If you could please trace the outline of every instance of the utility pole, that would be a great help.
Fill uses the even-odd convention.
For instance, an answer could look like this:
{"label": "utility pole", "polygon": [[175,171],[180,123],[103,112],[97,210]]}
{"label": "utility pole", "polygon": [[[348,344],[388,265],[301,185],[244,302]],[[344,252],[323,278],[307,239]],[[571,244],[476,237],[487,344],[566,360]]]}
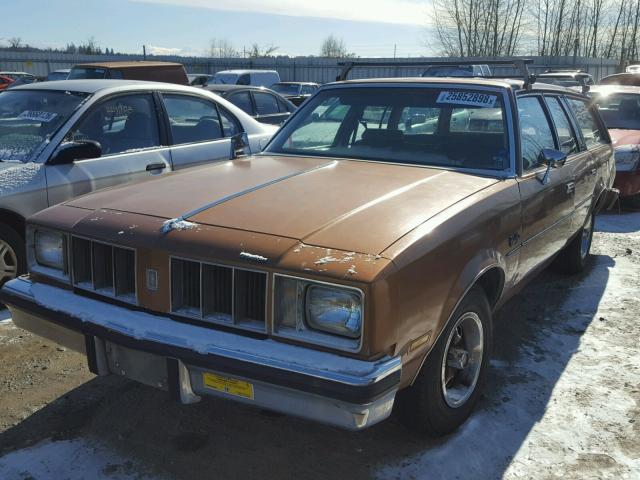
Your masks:
{"label": "utility pole", "polygon": [[143,45],[143,58],[146,62],[146,45]]}
{"label": "utility pole", "polygon": [[397,48],[397,44],[394,44],[394,53],[393,57],[395,61],[396,58]]}

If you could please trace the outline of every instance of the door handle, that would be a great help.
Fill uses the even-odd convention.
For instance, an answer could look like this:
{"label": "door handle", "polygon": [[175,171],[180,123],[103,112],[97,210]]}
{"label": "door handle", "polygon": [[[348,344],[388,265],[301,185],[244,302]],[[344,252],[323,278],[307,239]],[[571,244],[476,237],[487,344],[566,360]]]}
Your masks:
{"label": "door handle", "polygon": [[157,163],[152,163],[147,165],[146,167],[146,171],[161,170],[167,167],[165,163],[159,162]]}
{"label": "door handle", "polygon": [[575,193],[575,183],[573,182],[570,182],[566,183],[566,192],[567,194],[571,194]]}

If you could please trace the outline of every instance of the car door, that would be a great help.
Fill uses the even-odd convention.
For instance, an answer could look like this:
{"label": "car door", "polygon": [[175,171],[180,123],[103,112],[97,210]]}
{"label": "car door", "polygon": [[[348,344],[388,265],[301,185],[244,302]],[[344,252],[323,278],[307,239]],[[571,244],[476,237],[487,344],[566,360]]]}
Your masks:
{"label": "car door", "polygon": [[46,172],[49,204],[54,205],[72,197],[98,189],[154,175],[158,175],[170,172],[172,168],[170,153],[166,140],[161,135],[158,105],[152,93],[136,93],[113,96],[101,101],[87,111],[71,129],[62,142],[79,142],[90,140],[98,142],[102,149],[102,155],[98,158],[72,161],[72,163],[58,165],[46,164]]}
{"label": "car door", "polygon": [[548,167],[542,163],[542,149],[560,150],[553,123],[540,95],[525,95],[517,99],[520,134],[520,147],[522,163],[522,175],[518,178],[522,207],[522,246],[518,271],[519,277],[525,276],[551,257],[563,247],[570,235],[572,215],[574,208],[575,184],[572,167],[566,165],[550,169],[545,179]]}
{"label": "car door", "polygon": [[232,129],[229,123],[235,123],[228,118],[229,112],[221,114],[217,104],[209,99],[187,94],[163,93],[162,98],[168,119],[171,146],[171,157],[174,169],[180,169],[208,162],[227,160],[231,157],[231,136],[236,133],[237,123]]}
{"label": "car door", "polygon": [[278,125],[282,123],[290,116],[290,112],[287,110],[282,111],[276,96],[268,92],[253,91],[252,94],[254,100],[256,112],[255,119],[260,122],[270,124]]}
{"label": "car door", "polygon": [[576,215],[574,221],[574,231],[579,230],[584,224],[592,209],[592,204],[604,187],[604,177],[609,167],[609,162],[612,161],[610,142],[609,137],[599,118],[588,105],[586,100],[573,97],[566,97],[565,101],[573,115],[576,128],[584,148],[588,152],[589,161],[584,163],[580,172],[576,172],[577,176],[576,183]]}

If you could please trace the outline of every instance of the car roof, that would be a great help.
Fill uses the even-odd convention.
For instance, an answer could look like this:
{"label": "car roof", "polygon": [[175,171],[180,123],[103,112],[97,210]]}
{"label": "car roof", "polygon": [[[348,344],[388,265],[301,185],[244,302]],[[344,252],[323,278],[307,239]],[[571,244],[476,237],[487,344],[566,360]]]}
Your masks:
{"label": "car roof", "polygon": [[623,85],[611,84],[606,85],[598,85],[590,87],[590,92],[603,93],[627,93],[640,94],[640,86]]}
{"label": "car roof", "polygon": [[138,90],[142,90],[146,89],[159,90],[193,91],[194,87],[169,83],[146,81],[103,79],[78,79],[76,80],[64,80],[49,82],[40,82],[23,85],[13,88],[14,91],[21,90],[51,90],[80,92],[89,94],[108,89],[119,90],[127,89]]}
{"label": "car roof", "polygon": [[222,70],[215,73],[234,74],[255,73],[277,73],[276,70],[253,69],[252,69],[233,69],[229,70]]}
{"label": "car roof", "polygon": [[536,74],[537,77],[553,77],[557,78],[562,77],[569,77],[573,78],[578,77],[586,77],[591,76],[589,73],[580,71],[564,71],[560,70],[558,71],[552,71]]}
{"label": "car roof", "polygon": [[[348,80],[343,82],[335,82],[327,84],[329,86],[335,85],[380,84],[403,84],[407,83],[428,85],[433,84],[441,84],[459,85],[473,87],[481,86],[503,88],[509,88],[515,90],[520,90],[524,89],[525,82],[521,79],[486,77],[402,77],[400,78],[381,78]],[[580,93],[565,87],[540,82],[536,82],[530,85],[533,91],[552,91],[564,93],[578,94]]]}
{"label": "car roof", "polygon": [[272,92],[271,90],[266,87],[262,86],[250,85],[238,85],[216,84],[209,84],[205,86],[205,89],[212,91],[225,92],[240,90],[262,90]]}
{"label": "car roof", "polygon": [[87,67],[110,68],[138,68],[155,67],[182,66],[182,64],[173,62],[147,61],[116,61],[112,62],[97,62],[76,64],[74,67]]}
{"label": "car roof", "polygon": [[281,82],[276,82],[274,85],[319,85],[315,82],[307,82],[287,81],[279,81]]}

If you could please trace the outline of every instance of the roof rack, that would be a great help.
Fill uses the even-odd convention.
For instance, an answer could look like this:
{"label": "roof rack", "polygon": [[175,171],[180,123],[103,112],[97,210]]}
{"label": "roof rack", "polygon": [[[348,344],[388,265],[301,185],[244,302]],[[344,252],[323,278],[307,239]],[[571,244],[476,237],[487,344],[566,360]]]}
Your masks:
{"label": "roof rack", "polygon": [[[374,62],[372,61],[354,61],[338,62],[338,66],[342,67],[341,71],[335,81],[342,81],[347,80],[348,75],[351,70],[356,67],[412,67],[435,66],[448,66],[471,65],[495,65],[512,66],[519,70],[520,75],[500,77],[495,78],[522,78],[524,81],[524,89],[530,89],[532,84],[536,82],[536,76],[529,72],[528,65],[533,63],[533,59],[510,58],[500,60],[484,60],[480,59],[468,60],[434,60],[412,61],[403,61],[399,62],[393,61]],[[493,78],[495,77],[484,77],[487,78]]]}

